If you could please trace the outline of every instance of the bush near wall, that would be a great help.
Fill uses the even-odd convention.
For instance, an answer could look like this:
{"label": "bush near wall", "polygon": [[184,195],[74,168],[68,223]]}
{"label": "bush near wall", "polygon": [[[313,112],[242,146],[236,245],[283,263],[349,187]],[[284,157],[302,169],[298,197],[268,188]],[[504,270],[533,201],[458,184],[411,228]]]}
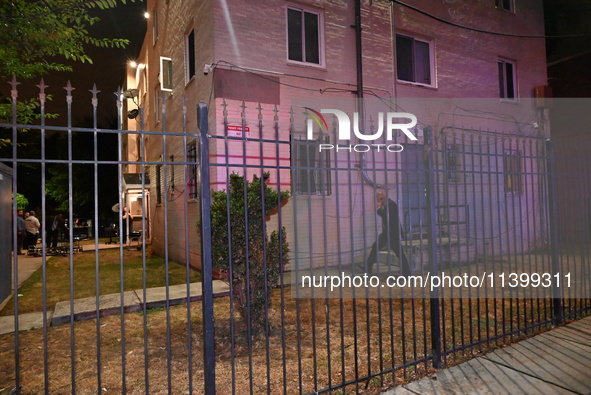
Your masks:
{"label": "bush near wall", "polygon": [[290,192],[284,191],[280,194],[266,185],[265,181],[270,176],[267,172],[261,178],[254,174],[252,181],[245,180],[244,176],[233,173],[230,177],[227,191],[212,191],[212,201],[211,212],[213,268],[220,272],[220,277],[230,285],[235,306],[246,325],[250,323],[253,333],[263,330],[267,327],[267,313],[270,306],[269,292],[278,284],[281,269],[288,261],[289,252],[285,228],[274,230],[269,236],[266,227],[266,222],[272,212],[288,199]]}

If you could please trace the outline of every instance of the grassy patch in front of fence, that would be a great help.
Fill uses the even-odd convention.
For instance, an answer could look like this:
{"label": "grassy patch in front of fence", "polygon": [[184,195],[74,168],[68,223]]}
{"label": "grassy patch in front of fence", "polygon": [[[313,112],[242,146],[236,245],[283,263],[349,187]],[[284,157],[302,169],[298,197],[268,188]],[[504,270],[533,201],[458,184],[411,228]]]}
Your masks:
{"label": "grassy patch in front of fence", "polygon": [[[124,291],[143,289],[143,278],[144,274],[142,252],[134,249],[124,249],[122,262],[119,248],[99,250],[98,262],[100,295],[119,293],[121,289],[120,277],[122,267]],[[46,278],[46,290],[47,310],[51,311],[57,302],[69,300],[71,295],[70,266],[69,256],[52,256],[47,259]],[[96,296],[96,257],[94,251],[85,251],[73,255],[73,295],[74,299]],[[32,276],[23,283],[19,289],[19,314],[43,311],[43,275],[41,267]],[[165,286],[166,263],[164,259],[153,255],[146,255],[146,288]],[[186,284],[186,267],[170,260],[168,266],[169,285]],[[13,315],[15,310],[11,299],[0,312],[0,316]],[[201,275],[197,272],[191,269],[190,282],[200,281]]]}

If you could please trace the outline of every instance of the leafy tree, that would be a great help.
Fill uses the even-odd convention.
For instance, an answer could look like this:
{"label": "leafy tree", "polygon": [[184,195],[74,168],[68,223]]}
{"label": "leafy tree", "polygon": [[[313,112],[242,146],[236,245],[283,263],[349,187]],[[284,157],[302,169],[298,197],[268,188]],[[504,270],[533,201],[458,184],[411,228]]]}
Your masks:
{"label": "leafy tree", "polygon": [[119,1],[125,5],[125,0],[11,0],[0,2],[0,77],[5,78],[14,74],[18,77],[29,78],[53,71],[71,71],[72,67],[63,62],[69,60],[92,63],[92,59],[86,54],[85,47],[89,45],[99,47],[124,47],[129,43],[127,39],[109,38],[97,38],[90,35],[87,28],[100,21],[99,17],[90,15],[91,8],[115,8]]}
{"label": "leafy tree", "polygon": [[[230,284],[235,305],[245,323],[249,323],[255,332],[265,329],[266,317],[266,309],[270,304],[269,293],[278,283],[281,267],[288,262],[288,246],[285,228],[267,235],[266,222],[268,217],[289,195],[288,191],[281,192],[281,197],[277,192],[266,185],[264,180],[269,176],[267,172],[262,179],[254,175],[252,182],[245,181],[243,176],[232,173],[229,182],[229,191],[212,191],[211,217],[212,221],[212,245],[213,267],[220,271],[222,278]],[[228,198],[230,206],[230,214],[227,209]],[[230,265],[232,270],[232,277],[230,281]],[[230,223],[230,233],[228,233],[228,223]],[[250,281],[247,281],[247,269]]]}
{"label": "leafy tree", "polygon": [[[52,166],[48,166],[47,171],[49,176],[46,180],[46,195],[57,203],[56,211],[68,212],[70,199],[69,192],[69,175],[67,165],[59,164],[55,164]],[[89,176],[88,168],[92,171],[92,167],[85,165],[75,165],[72,169],[72,180],[75,180],[75,188],[73,188],[73,194],[71,197],[75,211],[83,213],[92,212],[93,192],[94,191],[92,173]]]}
{"label": "leafy tree", "polygon": [[27,210],[28,204],[29,206],[29,202],[28,200],[23,194],[17,193],[16,200],[17,198],[17,210]]}
{"label": "leafy tree", "polygon": [[[91,35],[87,28],[100,21],[99,17],[89,14],[93,8],[107,9],[116,7],[119,3],[125,4],[127,0],[12,0],[8,1],[0,1],[0,78],[4,80],[12,75],[27,79],[55,71],[72,71],[72,66],[65,61],[93,62],[86,52],[87,46],[122,48],[129,44],[129,40],[116,38],[98,38]],[[28,124],[39,118],[39,103],[37,98],[17,102],[17,123]],[[12,118],[12,106],[10,98],[0,98],[0,122],[9,122]],[[11,138],[0,134],[0,148],[10,147]],[[46,118],[56,118],[56,114],[46,114]],[[19,129],[19,133],[25,133],[25,129]],[[46,100],[52,100],[49,94]]]}

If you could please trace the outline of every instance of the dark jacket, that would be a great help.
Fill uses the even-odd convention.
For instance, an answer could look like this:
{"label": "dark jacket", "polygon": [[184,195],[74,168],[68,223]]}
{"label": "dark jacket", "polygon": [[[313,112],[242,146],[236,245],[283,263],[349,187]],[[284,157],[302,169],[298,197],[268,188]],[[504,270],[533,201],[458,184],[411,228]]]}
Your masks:
{"label": "dark jacket", "polygon": [[[382,232],[389,233],[390,240],[393,242],[399,242],[402,232],[402,230],[399,219],[399,213],[397,204],[393,200],[389,199],[387,205],[383,207],[379,207],[377,210],[377,214],[381,217],[382,223]],[[389,227],[385,226],[389,223]]]}

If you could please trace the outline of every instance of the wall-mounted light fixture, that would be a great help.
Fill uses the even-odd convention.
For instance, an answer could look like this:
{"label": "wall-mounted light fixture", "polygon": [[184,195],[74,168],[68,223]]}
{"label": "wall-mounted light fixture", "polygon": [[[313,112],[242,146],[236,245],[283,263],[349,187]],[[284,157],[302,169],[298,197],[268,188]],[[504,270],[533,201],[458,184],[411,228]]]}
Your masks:
{"label": "wall-mounted light fixture", "polygon": [[139,114],[139,110],[137,109],[133,109],[129,111],[128,110],[127,117],[130,119],[135,119]]}
{"label": "wall-mounted light fixture", "polygon": [[[129,89],[123,92],[123,97],[127,99],[132,99],[133,103],[138,107],[139,107],[139,102],[138,104],[137,99],[139,96],[139,90],[137,89]],[[137,108],[129,111],[128,110],[127,117],[130,119],[135,119],[139,114],[139,109]]]}

